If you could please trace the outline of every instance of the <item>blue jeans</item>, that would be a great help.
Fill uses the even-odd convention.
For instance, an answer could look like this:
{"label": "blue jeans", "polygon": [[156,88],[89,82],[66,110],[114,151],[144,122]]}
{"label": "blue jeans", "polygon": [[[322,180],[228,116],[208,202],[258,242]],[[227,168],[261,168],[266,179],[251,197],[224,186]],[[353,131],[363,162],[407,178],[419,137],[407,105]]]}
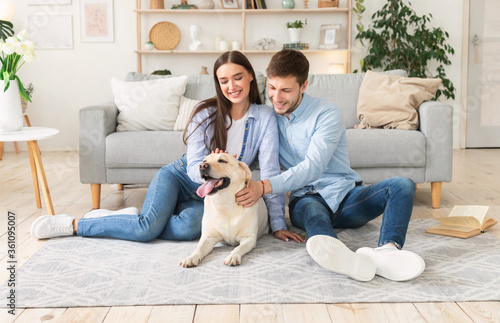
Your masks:
{"label": "blue jeans", "polygon": [[393,242],[399,248],[403,247],[408,226],[411,216],[415,191],[415,184],[411,179],[400,177],[394,177],[369,186],[357,186],[350,191],[342,201],[337,211],[333,212],[322,197],[318,194],[307,194],[291,201],[289,208],[291,222],[293,226],[300,228],[306,231],[309,237],[316,235],[326,235],[338,238],[333,228],[358,228],[383,214],[378,246]]}
{"label": "blue jeans", "polygon": [[109,237],[137,241],[149,241],[157,238],[167,240],[193,240],[201,237],[201,225],[204,207],[203,199],[195,193],[200,184],[192,182],[186,171],[186,158],[184,155],[181,159],[163,167],[158,172],[149,187],[146,196],[140,215],[112,215],[99,218],[79,219],[77,230],[78,236]]}

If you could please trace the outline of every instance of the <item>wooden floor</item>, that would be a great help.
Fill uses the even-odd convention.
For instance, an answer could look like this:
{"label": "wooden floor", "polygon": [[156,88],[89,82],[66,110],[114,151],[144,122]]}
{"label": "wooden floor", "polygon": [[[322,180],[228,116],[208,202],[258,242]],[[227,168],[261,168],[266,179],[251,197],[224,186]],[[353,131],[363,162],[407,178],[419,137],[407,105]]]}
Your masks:
{"label": "wooden floor", "polygon": [[[9,314],[6,309],[0,309],[0,322],[154,322],[284,322],[288,323],[297,322],[494,322],[500,322],[500,302],[450,302],[444,303],[319,304],[205,305],[171,306],[140,306],[118,307],[18,309],[15,317]],[[447,215],[454,205],[475,204],[490,206],[489,214],[500,220],[500,150],[456,150],[454,154],[454,175],[452,183],[443,183],[442,204],[440,209],[431,209],[430,184],[419,184],[414,205],[413,218],[427,218],[433,215]],[[0,162],[0,282],[7,281],[7,211],[13,211],[17,216],[17,259],[19,268],[46,242],[30,238],[29,230],[32,221],[39,216],[47,213],[46,208],[36,209],[27,151],[18,155],[7,151]],[[78,152],[41,152],[56,214],[64,213],[80,217],[91,209],[90,187],[79,183]],[[101,208],[116,209],[132,206],[141,208],[146,192],[145,188],[127,188],[123,191],[118,191],[115,185],[103,185]],[[500,238],[500,224],[489,231]]]}

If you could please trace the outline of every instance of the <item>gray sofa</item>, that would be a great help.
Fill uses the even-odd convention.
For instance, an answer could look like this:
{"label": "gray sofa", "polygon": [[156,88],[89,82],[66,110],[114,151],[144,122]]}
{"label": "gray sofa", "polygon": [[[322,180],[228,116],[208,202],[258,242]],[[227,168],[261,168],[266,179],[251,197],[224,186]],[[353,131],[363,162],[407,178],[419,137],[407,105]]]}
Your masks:
{"label": "gray sofa", "polygon": [[[344,122],[347,132],[351,167],[357,171],[367,184],[374,183],[393,176],[409,177],[417,183],[431,182],[432,207],[438,208],[440,204],[441,186],[442,182],[450,182],[452,175],[452,106],[439,102],[424,102],[419,108],[420,127],[417,131],[386,129],[353,129],[358,122],[356,113],[359,90],[364,74],[351,74],[339,75],[317,74],[309,76],[309,84],[305,92],[312,96],[322,97],[336,104],[342,109]],[[123,184],[148,184],[161,167],[182,156],[186,149],[182,141],[182,131],[138,131],[116,132],[118,110],[113,101],[81,109],[79,115],[80,179],[83,184],[91,184],[91,189],[94,208],[100,208],[100,184],[119,184],[119,189],[123,189]],[[193,99],[201,100],[215,95],[212,75],[189,75],[184,96]],[[159,77],[138,73],[129,73],[125,81],[141,81]],[[267,98],[265,79],[262,73],[257,73],[259,88],[263,97]],[[404,71],[392,71],[390,73],[404,75]]]}

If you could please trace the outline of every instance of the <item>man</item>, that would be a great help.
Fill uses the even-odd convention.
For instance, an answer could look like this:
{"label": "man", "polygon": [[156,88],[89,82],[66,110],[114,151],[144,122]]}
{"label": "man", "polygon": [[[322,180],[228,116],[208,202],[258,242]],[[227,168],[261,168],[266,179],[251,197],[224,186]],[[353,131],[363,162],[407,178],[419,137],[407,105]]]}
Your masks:
{"label": "man", "polygon": [[[260,182],[251,181],[249,187],[236,194],[236,200],[241,205],[250,206],[264,194],[291,192],[289,210],[292,225],[305,230],[308,234],[307,251],[318,264],[331,271],[343,274],[360,281],[370,281],[376,274],[391,280],[400,281],[410,280],[420,275],[426,267],[422,258],[414,253],[402,250],[412,210],[415,190],[415,184],[411,179],[398,177],[388,179],[376,184],[364,186],[361,178],[350,166],[348,157],[346,133],[342,120],[341,109],[323,99],[309,97],[305,92],[308,83],[309,61],[300,51],[282,50],[273,56],[266,71],[269,78],[268,93],[277,116],[280,134],[280,163],[286,170],[282,174]],[[360,248],[354,253],[338,240],[333,228],[357,228],[376,218],[383,213],[383,219],[377,248]],[[287,237],[297,240],[297,236],[290,231],[282,231]]]}

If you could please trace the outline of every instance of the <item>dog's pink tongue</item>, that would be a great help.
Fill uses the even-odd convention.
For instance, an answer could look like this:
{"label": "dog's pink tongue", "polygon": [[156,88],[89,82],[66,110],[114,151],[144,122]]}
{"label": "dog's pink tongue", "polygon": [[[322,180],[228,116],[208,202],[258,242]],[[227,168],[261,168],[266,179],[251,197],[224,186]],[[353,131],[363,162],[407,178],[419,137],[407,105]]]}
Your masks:
{"label": "dog's pink tongue", "polygon": [[197,194],[201,197],[203,198],[204,197],[211,192],[214,187],[219,180],[220,179],[211,179],[206,181],[205,182],[205,183],[200,186],[197,190]]}

